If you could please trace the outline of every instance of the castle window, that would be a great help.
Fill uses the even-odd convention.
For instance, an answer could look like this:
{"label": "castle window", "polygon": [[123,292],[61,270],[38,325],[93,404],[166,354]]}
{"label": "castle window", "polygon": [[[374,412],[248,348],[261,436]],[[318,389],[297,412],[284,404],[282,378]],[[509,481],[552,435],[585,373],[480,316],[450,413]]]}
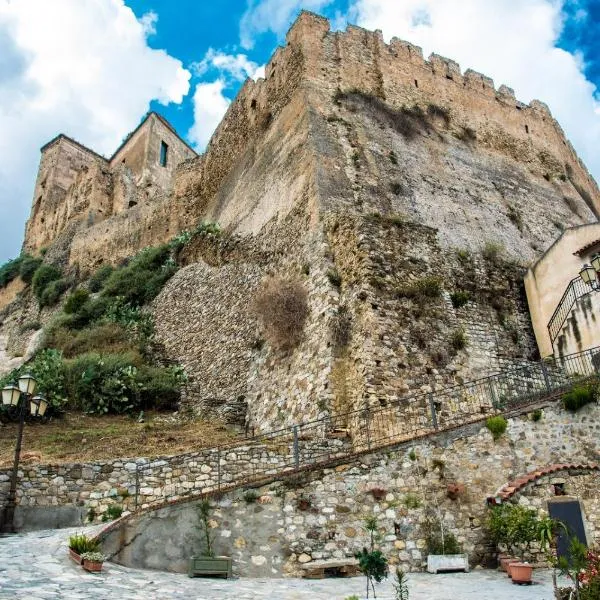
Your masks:
{"label": "castle window", "polygon": [[529,133],[529,129],[528,125],[525,125],[525,130],[528,135]]}
{"label": "castle window", "polygon": [[420,87],[418,85],[418,80],[416,79],[415,78],[414,83],[416,88]]}
{"label": "castle window", "polygon": [[160,164],[163,168],[167,166],[168,156],[168,145],[163,141],[161,141],[160,154]]}

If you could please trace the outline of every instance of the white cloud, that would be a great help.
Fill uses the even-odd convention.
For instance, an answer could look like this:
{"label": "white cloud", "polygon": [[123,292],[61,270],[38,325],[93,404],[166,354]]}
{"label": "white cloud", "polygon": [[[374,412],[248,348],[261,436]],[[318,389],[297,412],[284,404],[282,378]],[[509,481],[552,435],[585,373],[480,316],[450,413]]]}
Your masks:
{"label": "white cloud", "polygon": [[222,78],[209,83],[198,83],[195,90],[193,98],[194,114],[194,124],[188,132],[188,137],[197,149],[201,151],[204,149],[216,127],[224,116],[230,104],[230,100],[224,96],[224,91],[226,84]]}
{"label": "white cloud", "polygon": [[110,154],[128,131],[135,127],[153,99],[165,104],[172,102],[180,103],[189,90],[190,74],[179,61],[163,51],[149,48],[146,39],[156,25],[156,14],[150,13],[139,21],[122,0],[0,0],[0,159],[0,262],[18,252],[25,221],[28,215],[41,145],[61,131],[102,153]]}
{"label": "white cloud", "polygon": [[210,48],[202,60],[191,64],[190,68],[195,76],[202,77],[211,69],[215,69],[237,81],[243,81],[248,77],[255,79],[259,77],[264,77],[264,65],[260,68],[257,63],[250,60],[246,54],[230,54]]}
{"label": "white cloud", "polygon": [[433,51],[458,61],[463,69],[472,68],[492,77],[497,85],[504,83],[514,88],[519,99],[526,101],[537,98],[547,103],[593,174],[600,178],[600,155],[597,151],[600,128],[599,103],[594,99],[595,87],[584,75],[581,57],[557,48],[556,44],[562,28],[562,8],[565,0],[421,0],[356,0],[351,7],[350,15],[361,25],[369,29],[381,29],[386,39],[397,36],[423,47],[426,56]]}
{"label": "white cloud", "polygon": [[151,10],[143,15],[139,20],[144,32],[147,37],[156,34],[156,24],[158,21],[158,17],[157,13]]}
{"label": "white cloud", "polygon": [[258,35],[268,32],[274,33],[279,39],[285,34],[296,13],[301,9],[319,11],[331,4],[334,0],[248,0],[247,8],[240,22],[240,37],[242,48],[249,49],[254,47],[255,39]]}

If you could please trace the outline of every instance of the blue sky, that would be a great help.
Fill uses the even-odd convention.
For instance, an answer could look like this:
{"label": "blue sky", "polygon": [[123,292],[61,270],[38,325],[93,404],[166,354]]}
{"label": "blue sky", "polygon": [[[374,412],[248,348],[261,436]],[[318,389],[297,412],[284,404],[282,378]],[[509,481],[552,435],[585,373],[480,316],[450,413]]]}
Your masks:
{"label": "blue sky", "polygon": [[597,99],[600,82],[600,0],[211,0],[0,0],[0,130],[5,134],[0,137],[0,262],[19,253],[39,158],[39,146],[61,131],[108,156],[150,108],[163,113],[183,136],[201,151],[246,76],[257,77],[301,8],[311,9],[330,18],[333,28],[343,28],[348,21],[372,29],[381,28],[387,41],[394,35],[422,46],[426,56],[433,51],[458,60],[464,70],[470,67],[514,88],[521,101],[537,98],[546,101],[596,178],[600,178],[600,156],[596,150],[600,136],[600,106]]}

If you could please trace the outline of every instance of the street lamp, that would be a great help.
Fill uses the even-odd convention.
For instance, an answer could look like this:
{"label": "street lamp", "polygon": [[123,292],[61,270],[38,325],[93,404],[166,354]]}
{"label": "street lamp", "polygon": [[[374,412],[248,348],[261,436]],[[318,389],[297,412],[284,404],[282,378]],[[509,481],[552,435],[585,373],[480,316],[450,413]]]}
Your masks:
{"label": "street lamp", "polygon": [[580,271],[580,276],[584,283],[590,286],[594,291],[600,291],[600,284],[598,274],[600,271],[600,254],[596,253],[591,257],[591,265],[587,264],[584,264]]}
{"label": "street lamp", "polygon": [[16,493],[18,469],[19,465],[25,416],[27,409],[33,417],[43,417],[48,406],[47,400],[41,395],[33,396],[37,386],[37,380],[31,374],[23,374],[18,381],[18,385],[8,385],[2,389],[2,405],[19,411],[19,425],[9,492],[6,506],[0,521],[0,532],[14,532],[14,516],[16,501]]}

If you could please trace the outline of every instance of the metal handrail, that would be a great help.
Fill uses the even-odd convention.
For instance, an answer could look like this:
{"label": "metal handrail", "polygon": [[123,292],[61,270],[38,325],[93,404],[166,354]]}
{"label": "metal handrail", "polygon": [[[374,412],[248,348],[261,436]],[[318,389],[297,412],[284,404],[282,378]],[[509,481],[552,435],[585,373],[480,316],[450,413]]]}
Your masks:
{"label": "metal handrail", "polygon": [[[155,487],[160,471],[155,475],[151,473],[154,469],[169,466],[179,468],[186,465],[195,468],[209,461],[216,465],[218,481],[202,490],[185,488],[174,494],[179,498],[219,490],[224,487],[239,487],[277,475],[313,468],[331,461],[393,444],[416,439],[436,432],[450,430],[465,424],[479,422],[495,414],[509,413],[533,403],[553,398],[572,386],[574,382],[600,374],[600,346],[591,349],[506,370],[490,376],[434,391],[396,399],[385,406],[367,407],[256,435],[221,446],[169,457],[156,458],[148,462],[136,465],[135,506],[138,507],[142,478],[147,475],[153,481],[147,487]],[[222,457],[236,450],[252,458],[240,469],[222,462]],[[332,443],[331,439],[341,432],[344,440]],[[273,463],[273,453],[278,457]]]}
{"label": "metal handrail", "polygon": [[547,326],[552,345],[562,329],[563,326],[570,313],[573,306],[580,298],[586,296],[592,291],[583,281],[579,275],[571,280],[564,293],[561,299],[557,305],[549,321]]}

